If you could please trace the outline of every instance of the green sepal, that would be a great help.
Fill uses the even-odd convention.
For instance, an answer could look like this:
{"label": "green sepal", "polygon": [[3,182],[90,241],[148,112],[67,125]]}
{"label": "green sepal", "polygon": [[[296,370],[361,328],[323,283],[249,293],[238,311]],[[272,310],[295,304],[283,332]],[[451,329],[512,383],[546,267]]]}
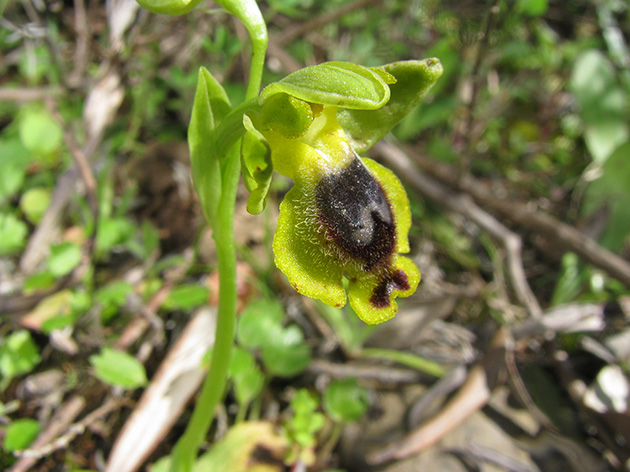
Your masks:
{"label": "green sepal", "polygon": [[216,148],[216,126],[227,114],[231,107],[228,97],[223,88],[214,78],[207,69],[200,67],[197,86],[188,133],[188,142],[189,146],[193,179],[205,215],[210,225],[214,228],[215,226],[221,189],[220,156]]}
{"label": "green sepal", "polygon": [[390,90],[388,85],[381,74],[369,68],[347,62],[328,62],[317,65],[305,67],[266,87],[260,94],[261,104],[277,93],[285,93],[297,98],[311,103],[360,110],[377,110],[387,103],[390,98]]}
{"label": "green sepal", "polygon": [[138,3],[144,8],[153,13],[172,15],[182,15],[188,13],[198,4],[200,0],[137,0]]}
{"label": "green sepal", "polygon": [[388,102],[377,110],[345,109],[338,109],[338,119],[340,124],[345,131],[355,151],[360,154],[365,152],[395,127],[421,100],[442,74],[443,69],[439,59],[430,58],[422,60],[401,61],[385,65],[377,68],[396,78],[396,82],[389,85],[391,96]]}
{"label": "green sepal", "polygon": [[271,151],[269,145],[264,137],[254,126],[249,116],[243,115],[243,124],[246,130],[241,143],[241,157],[242,167],[241,169],[244,183],[250,194],[247,203],[247,211],[252,214],[260,214],[265,208],[273,171],[271,159]]}

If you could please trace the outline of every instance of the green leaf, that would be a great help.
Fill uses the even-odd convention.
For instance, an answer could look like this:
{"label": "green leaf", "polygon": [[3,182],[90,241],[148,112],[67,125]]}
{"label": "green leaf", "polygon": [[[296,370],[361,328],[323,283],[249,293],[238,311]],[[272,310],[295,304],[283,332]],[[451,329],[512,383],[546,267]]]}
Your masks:
{"label": "green leaf", "polygon": [[[52,331],[62,329],[68,326],[73,326],[78,318],[89,310],[92,305],[92,299],[89,294],[81,290],[74,291],[64,290],[58,294],[63,294],[57,300],[53,299],[53,295],[47,298],[48,302],[45,306],[42,301],[37,307],[39,316],[49,314],[46,319],[40,317],[41,330],[49,335]],[[56,302],[58,307],[57,312],[53,311]],[[45,312],[47,304],[48,313]],[[35,315],[35,311],[30,313]]]}
{"label": "green leaf", "polygon": [[629,189],[630,177],[630,141],[615,150],[606,161],[602,168],[602,176],[588,184],[584,195],[583,214],[590,215],[595,211],[608,211],[608,221],[605,230],[600,239],[601,244],[612,251],[621,251],[630,234],[630,193]]}
{"label": "green leaf", "polygon": [[260,349],[263,363],[268,372],[279,377],[291,377],[303,371],[308,365],[310,361],[310,348],[303,341],[303,334],[297,326],[282,327],[282,321],[285,311],[279,302],[270,300],[260,300],[250,304],[240,317],[237,332],[237,339],[240,345],[250,349]]}
{"label": "green leaf", "polygon": [[533,17],[537,17],[541,16],[545,14],[548,8],[548,0],[517,0],[517,11],[526,15]]}
{"label": "green leaf", "polygon": [[20,208],[28,219],[35,224],[39,223],[51,202],[51,193],[50,189],[38,187],[27,190],[20,199]]}
{"label": "green leaf", "polygon": [[575,300],[583,287],[585,281],[584,275],[580,270],[580,261],[578,257],[575,253],[567,252],[562,256],[561,267],[562,269],[555,286],[551,301],[551,306],[557,306],[568,303]]}
{"label": "green leaf", "polygon": [[577,59],[573,69],[570,86],[578,101],[585,126],[585,141],[594,161],[602,163],[609,157],[616,148],[627,140],[630,135],[628,124],[627,107],[627,96],[618,84],[614,66],[602,52],[595,50],[583,52]]}
{"label": "green leaf", "polygon": [[242,165],[241,169],[245,186],[250,193],[247,204],[247,211],[252,214],[260,214],[265,208],[272,177],[273,171],[271,160],[271,152],[268,143],[262,135],[254,126],[249,117],[245,115],[242,120],[246,130],[241,143],[241,157]]}
{"label": "green leaf", "polygon": [[40,273],[29,276],[24,283],[23,290],[26,295],[29,295],[39,290],[43,290],[49,288],[53,286],[57,279],[54,275],[47,271],[45,271]]}
{"label": "green leaf", "polygon": [[142,243],[143,253],[145,258],[149,256],[159,249],[160,245],[160,241],[159,230],[152,224],[147,220],[143,220],[142,225]]}
{"label": "green leaf", "polygon": [[31,371],[41,360],[37,347],[33,341],[29,332],[24,330],[13,333],[5,339],[4,343],[0,347],[0,372],[5,377],[11,378]]}
{"label": "green leaf", "polygon": [[13,421],[6,429],[5,436],[3,442],[3,449],[7,452],[12,452],[25,449],[32,444],[38,435],[41,429],[39,422],[34,419],[25,418]]}
{"label": "green leaf", "polygon": [[0,257],[9,254],[21,249],[25,245],[28,229],[25,223],[14,216],[10,214],[4,214],[0,213]]}
{"label": "green leaf", "polygon": [[264,383],[264,376],[252,355],[244,349],[236,346],[232,351],[230,360],[229,375],[233,379],[235,396],[239,404],[247,404],[253,400],[261,391]]}
{"label": "green leaf", "polygon": [[239,318],[237,333],[237,339],[240,345],[250,349],[256,349],[272,341],[278,331],[281,327],[282,320],[284,316],[284,309],[281,303],[275,300],[257,300],[249,304]]}
{"label": "green leaf", "polygon": [[73,243],[66,242],[56,245],[50,245],[50,255],[47,261],[48,270],[53,275],[57,277],[61,277],[68,274],[81,263],[81,248]]}
{"label": "green leaf", "polygon": [[317,441],[315,435],[324,425],[325,419],[323,414],[316,411],[319,405],[317,400],[307,389],[300,389],[292,399],[290,406],[293,411],[293,416],[286,422],[285,427],[290,438],[302,447],[307,448],[313,446]]}
{"label": "green leaf", "polygon": [[167,310],[186,310],[209,303],[208,302],[209,296],[209,291],[207,287],[193,284],[185,284],[176,287],[172,290],[161,307]]}
{"label": "green leaf", "polygon": [[391,91],[391,97],[387,103],[376,110],[370,111],[366,109],[342,109],[338,111],[339,122],[348,135],[354,149],[360,154],[365,152],[389,132],[417,105],[441,75],[443,70],[440,61],[434,57],[429,59],[397,62],[382,66],[383,70],[396,78],[396,83],[388,86]]}
{"label": "green leaf", "polygon": [[129,389],[134,389],[142,386],[147,383],[146,373],[143,365],[136,359],[127,353],[109,348],[103,348],[100,354],[90,356],[89,360],[93,367],[96,377],[108,384]]}
{"label": "green leaf", "polygon": [[41,329],[44,324],[50,320],[59,317],[64,317],[72,313],[72,308],[71,303],[73,295],[71,289],[64,289],[47,296],[44,298],[26,315],[21,320],[24,325],[34,329]]}
{"label": "green leaf", "polygon": [[273,338],[268,340],[268,344],[262,346],[261,353],[261,357],[266,369],[273,375],[280,377],[292,377],[302,372],[309,365],[311,358],[311,352],[310,347],[303,343],[303,335],[301,330],[296,326],[291,326],[279,331]]}
{"label": "green leaf", "polygon": [[390,88],[380,74],[371,69],[351,63],[341,62],[328,62],[303,68],[268,86],[261,93],[260,98],[263,103],[272,96],[279,93],[285,93],[302,100],[312,103],[361,110],[377,110],[387,103],[390,98]]}
{"label": "green leaf", "polygon": [[101,256],[112,250],[116,246],[123,244],[132,238],[135,231],[135,227],[131,221],[122,217],[117,218],[113,217],[104,217],[99,219],[96,239],[96,252]]}
{"label": "green leaf", "polygon": [[63,133],[60,126],[46,110],[38,106],[25,108],[19,120],[19,133],[20,139],[25,148],[32,153],[34,158],[40,162],[49,163],[53,155],[59,151],[62,143]]}
{"label": "green leaf", "polygon": [[369,405],[369,392],[366,388],[359,386],[357,379],[353,378],[346,378],[339,380],[333,380],[325,391],[323,399],[323,405],[328,415],[336,421],[343,422],[353,422],[361,418],[365,413]]}
{"label": "green leaf", "polygon": [[25,330],[20,330],[9,335],[0,346],[0,374],[2,375],[4,385],[14,377],[30,372],[41,360],[38,349],[29,332]]}
{"label": "green leaf", "polygon": [[231,108],[230,102],[223,88],[210,73],[207,69],[200,67],[197,86],[188,134],[193,180],[206,218],[212,228],[216,227],[219,197],[221,193],[221,177],[220,162],[221,154],[217,152],[215,127],[227,114]]}
{"label": "green leaf", "polygon": [[127,299],[127,295],[133,292],[133,285],[123,280],[118,280],[108,284],[95,292],[94,297],[95,300],[106,306],[121,306],[125,304]]}
{"label": "green leaf", "polygon": [[29,162],[29,152],[18,139],[0,139],[0,156],[2,156],[2,172],[0,172],[0,205],[2,205],[6,199],[10,197],[22,187],[26,173],[26,169]]}

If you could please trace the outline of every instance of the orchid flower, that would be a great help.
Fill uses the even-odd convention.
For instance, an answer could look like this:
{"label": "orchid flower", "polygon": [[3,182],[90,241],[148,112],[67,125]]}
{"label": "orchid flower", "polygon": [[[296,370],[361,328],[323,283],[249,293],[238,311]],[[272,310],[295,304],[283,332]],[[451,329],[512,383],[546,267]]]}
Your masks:
{"label": "orchid flower", "polygon": [[250,193],[247,210],[255,214],[263,210],[273,170],[292,179],[294,184],[282,203],[273,245],[276,265],[286,276],[297,292],[335,307],[343,307],[348,297],[353,309],[362,320],[372,325],[393,318],[397,311],[396,297],[406,297],[414,293],[420,280],[420,272],[410,258],[400,255],[409,252],[408,232],[411,226],[409,202],[402,184],[392,172],[374,161],[360,156],[389,131],[416,105],[441,74],[442,68],[437,58],[420,61],[403,61],[376,68],[368,68],[349,63],[333,62],[304,68],[265,88],[260,95],[260,107],[245,114],[242,122],[246,130],[241,149],[243,176]]}

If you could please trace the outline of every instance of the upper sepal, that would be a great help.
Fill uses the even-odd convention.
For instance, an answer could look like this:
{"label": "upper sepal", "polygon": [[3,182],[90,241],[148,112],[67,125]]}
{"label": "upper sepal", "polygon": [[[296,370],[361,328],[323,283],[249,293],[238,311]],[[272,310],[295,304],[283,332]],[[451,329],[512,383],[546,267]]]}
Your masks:
{"label": "upper sepal", "polygon": [[329,62],[306,67],[290,74],[281,80],[267,86],[261,93],[260,98],[262,103],[277,93],[285,93],[307,102],[330,106],[362,110],[374,110],[382,107],[390,98],[390,90],[385,75],[367,67],[345,62]]}
{"label": "upper sepal", "polygon": [[439,59],[435,58],[421,60],[399,61],[376,68],[395,78],[395,83],[390,83],[389,87],[391,94],[389,101],[377,110],[339,109],[338,114],[339,123],[346,132],[354,149],[360,154],[364,153],[389,132],[419,103],[442,74],[443,69]]}

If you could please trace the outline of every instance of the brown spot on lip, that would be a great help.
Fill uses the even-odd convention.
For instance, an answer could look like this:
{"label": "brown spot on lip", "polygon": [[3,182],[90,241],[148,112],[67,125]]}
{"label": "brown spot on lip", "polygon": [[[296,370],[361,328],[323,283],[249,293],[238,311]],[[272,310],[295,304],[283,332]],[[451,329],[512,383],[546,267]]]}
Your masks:
{"label": "brown spot on lip", "polygon": [[389,283],[385,282],[380,284],[375,288],[372,296],[370,299],[370,303],[376,308],[382,309],[388,307],[391,303],[390,297],[391,293],[391,289]]}
{"label": "brown spot on lip", "polygon": [[387,276],[377,285],[370,299],[370,303],[376,308],[381,309],[388,307],[391,303],[391,295],[394,290],[404,291],[409,290],[410,286],[408,280],[407,274],[401,270],[397,270],[392,273],[388,272]]}
{"label": "brown spot on lip", "polygon": [[410,290],[410,286],[408,280],[407,274],[401,270],[397,270],[392,276],[392,283],[395,285],[395,289],[402,291]]}

